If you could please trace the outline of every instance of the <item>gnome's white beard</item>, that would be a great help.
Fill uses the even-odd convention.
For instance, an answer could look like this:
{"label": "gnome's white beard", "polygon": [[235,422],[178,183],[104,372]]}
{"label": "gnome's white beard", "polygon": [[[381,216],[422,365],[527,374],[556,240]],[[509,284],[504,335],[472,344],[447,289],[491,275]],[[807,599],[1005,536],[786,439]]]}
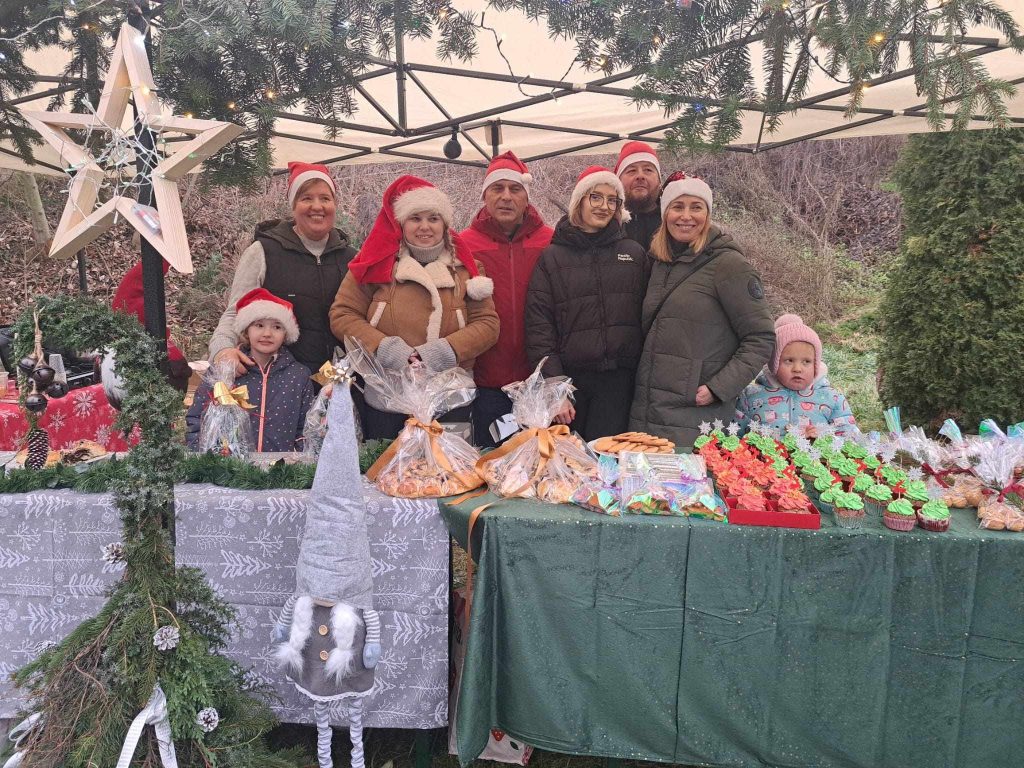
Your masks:
{"label": "gnome's white beard", "polygon": [[355,657],[355,642],[356,630],[359,625],[359,617],[357,611],[350,606],[343,603],[338,603],[332,608],[331,615],[332,638],[336,647],[330,651],[325,667],[325,675],[334,677],[339,684],[351,671]]}

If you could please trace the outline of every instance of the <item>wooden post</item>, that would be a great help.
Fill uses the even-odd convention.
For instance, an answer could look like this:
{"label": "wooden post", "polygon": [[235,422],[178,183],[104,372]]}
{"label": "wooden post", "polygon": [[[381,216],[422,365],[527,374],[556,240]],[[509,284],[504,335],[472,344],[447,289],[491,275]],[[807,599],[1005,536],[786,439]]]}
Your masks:
{"label": "wooden post", "polygon": [[35,176],[29,172],[16,172],[15,175],[20,181],[23,188],[23,194],[29,210],[34,239],[37,244],[46,244],[53,236],[45,214]]}

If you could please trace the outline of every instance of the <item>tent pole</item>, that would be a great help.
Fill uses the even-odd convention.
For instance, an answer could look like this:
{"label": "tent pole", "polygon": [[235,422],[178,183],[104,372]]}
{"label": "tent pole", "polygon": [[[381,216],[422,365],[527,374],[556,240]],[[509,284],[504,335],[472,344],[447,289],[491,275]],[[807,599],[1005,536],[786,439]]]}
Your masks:
{"label": "tent pole", "polygon": [[406,8],[406,3],[401,1],[396,3],[395,10],[395,46],[398,122],[403,135],[408,128],[406,85],[406,64],[404,46],[404,28],[402,16]]}

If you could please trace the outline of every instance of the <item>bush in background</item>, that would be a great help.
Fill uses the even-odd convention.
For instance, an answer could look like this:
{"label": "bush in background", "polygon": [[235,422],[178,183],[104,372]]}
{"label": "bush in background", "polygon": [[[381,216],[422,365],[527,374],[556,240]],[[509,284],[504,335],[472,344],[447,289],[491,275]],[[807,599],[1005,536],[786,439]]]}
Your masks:
{"label": "bush in background", "polygon": [[971,429],[988,416],[1005,423],[1024,419],[1024,357],[1021,353],[1024,324],[1024,131],[971,131],[959,136],[924,135],[911,138],[897,163],[895,178],[902,195],[905,232],[899,260],[892,268],[882,309],[883,341],[880,358],[883,371],[882,402],[903,407],[903,422],[936,425],[949,416]]}

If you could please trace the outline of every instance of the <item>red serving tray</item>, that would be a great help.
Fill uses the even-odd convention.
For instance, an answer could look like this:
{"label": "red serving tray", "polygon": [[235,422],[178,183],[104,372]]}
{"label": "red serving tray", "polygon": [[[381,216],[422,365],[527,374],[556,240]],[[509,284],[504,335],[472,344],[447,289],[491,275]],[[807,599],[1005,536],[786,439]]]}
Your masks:
{"label": "red serving tray", "polygon": [[821,515],[812,503],[808,503],[808,510],[811,514],[806,514],[771,511],[737,509],[727,500],[729,524],[758,526],[796,528],[807,529],[821,529]]}

